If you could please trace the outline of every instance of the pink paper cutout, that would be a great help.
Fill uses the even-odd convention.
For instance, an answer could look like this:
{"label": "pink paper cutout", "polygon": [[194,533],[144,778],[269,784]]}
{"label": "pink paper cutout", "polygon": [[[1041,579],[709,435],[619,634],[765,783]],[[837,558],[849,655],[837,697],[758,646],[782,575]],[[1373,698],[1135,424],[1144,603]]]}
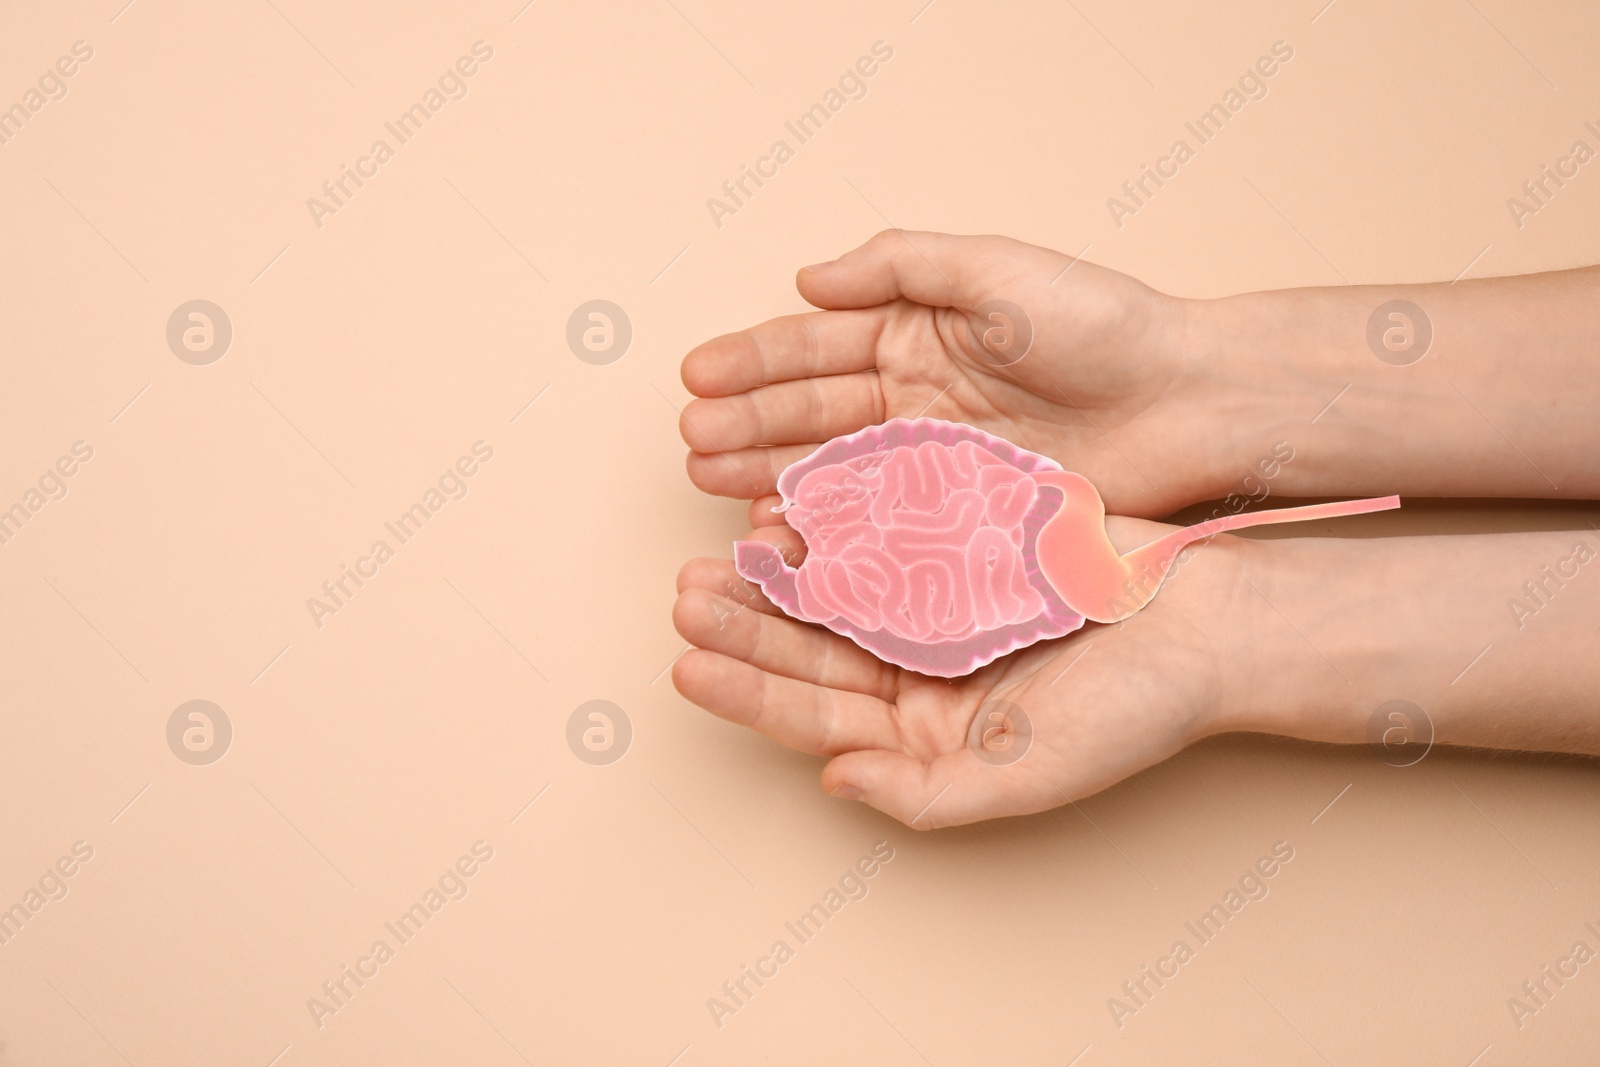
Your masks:
{"label": "pink paper cutout", "polygon": [[1120,557],[1105,534],[1103,504],[1092,483],[1047,458],[970,427],[928,418],[897,419],[830,441],[779,475],[780,510],[808,544],[801,568],[790,568],[773,546],[755,540],[735,543],[735,569],[791,617],[828,626],[889,663],[936,677],[960,677],[1018,648],[1071,633],[1089,619],[1103,623],[1123,620],[1150,602],[1183,547],[1212,534],[1259,524],[1331,517],[1399,507],[1397,496],[1226,516],[1173,532]]}

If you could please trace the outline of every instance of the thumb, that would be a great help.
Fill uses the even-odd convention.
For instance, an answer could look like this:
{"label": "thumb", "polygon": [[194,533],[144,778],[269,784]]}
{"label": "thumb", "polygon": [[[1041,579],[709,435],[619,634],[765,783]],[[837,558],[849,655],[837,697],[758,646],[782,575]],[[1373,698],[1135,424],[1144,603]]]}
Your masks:
{"label": "thumb", "polygon": [[921,830],[964,824],[1035,809],[1010,804],[1010,782],[998,781],[1009,768],[987,765],[965,748],[927,761],[888,750],[861,750],[840,755],[829,762],[822,775],[822,788],[838,798],[862,801],[914,829]]}
{"label": "thumb", "polygon": [[916,231],[886,230],[836,260],[803,268],[797,275],[797,287],[807,302],[824,309],[847,309],[871,307],[900,298],[935,307],[974,308],[987,300],[1005,296],[1015,301],[1042,281],[1047,281],[1072,262],[1073,257],[1001,236],[965,236]]}

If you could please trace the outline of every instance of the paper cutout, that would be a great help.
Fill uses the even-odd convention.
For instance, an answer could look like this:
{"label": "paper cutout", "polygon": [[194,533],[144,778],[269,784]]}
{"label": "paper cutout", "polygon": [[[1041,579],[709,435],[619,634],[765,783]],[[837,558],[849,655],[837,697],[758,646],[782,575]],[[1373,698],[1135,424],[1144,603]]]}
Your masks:
{"label": "paper cutout", "polygon": [[925,418],[897,419],[830,441],[783,471],[777,483],[786,520],[805,540],[808,554],[799,569],[790,567],[772,545],[754,541],[735,543],[735,570],[796,619],[825,625],[890,663],[939,678],[963,676],[1013,650],[1075,631],[1087,620],[1117,623],[1151,601],[1182,548],[1212,534],[1256,525],[1351,515],[1400,507],[1397,496],[1232,515],[1179,530],[1119,557],[1105,532],[1103,502],[1092,483],[1055,462],[971,427]]}

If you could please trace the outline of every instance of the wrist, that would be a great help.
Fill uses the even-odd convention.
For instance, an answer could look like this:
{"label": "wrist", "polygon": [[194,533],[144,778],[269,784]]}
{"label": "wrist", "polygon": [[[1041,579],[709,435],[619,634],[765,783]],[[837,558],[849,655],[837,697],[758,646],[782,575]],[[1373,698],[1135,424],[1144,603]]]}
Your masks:
{"label": "wrist", "polygon": [[1179,392],[1188,436],[1200,444],[1199,461],[1207,464],[1199,480],[1209,499],[1223,499],[1232,494],[1257,502],[1269,492],[1286,495],[1317,495],[1317,490],[1305,488],[1313,459],[1307,457],[1307,445],[1316,432],[1312,420],[1348,379],[1332,385],[1336,377],[1303,325],[1296,321],[1302,313],[1284,303],[1293,293],[1262,293],[1222,298],[1181,300]]}
{"label": "wrist", "polygon": [[1364,743],[1375,712],[1390,701],[1407,701],[1420,709],[1433,743],[1584,752],[1600,752],[1600,663],[1592,655],[1595,619],[1600,616],[1600,572],[1591,572],[1592,561],[1600,560],[1600,542],[1590,530],[1386,538],[1230,539],[1250,547],[1225,554],[1239,594],[1215,599],[1225,610],[1211,628],[1227,642],[1217,649],[1225,681],[1207,732],[1253,731],[1333,743]]}
{"label": "wrist", "polygon": [[[1590,321],[1582,301],[1539,300],[1517,285],[1455,288],[1448,285],[1348,286],[1268,291],[1191,302],[1187,357],[1199,379],[1226,383],[1232,396],[1212,400],[1239,421],[1228,433],[1234,462],[1272,440],[1287,440],[1298,455],[1275,489],[1290,496],[1381,495],[1573,497],[1593,493],[1594,479],[1583,459],[1598,438],[1584,398],[1595,389]],[[1549,339],[1534,346],[1522,332],[1539,318],[1573,326],[1547,327]]]}
{"label": "wrist", "polygon": [[1365,726],[1372,709],[1390,699],[1415,697],[1404,688],[1417,650],[1415,632],[1385,630],[1375,622],[1389,601],[1405,589],[1404,576],[1391,575],[1376,542],[1364,539],[1228,537],[1233,593],[1226,601],[1229,615],[1218,629],[1229,641],[1222,651],[1227,674],[1224,694],[1210,719],[1211,733],[1258,732],[1333,743],[1356,743],[1365,740]]}
{"label": "wrist", "polygon": [[[1284,666],[1301,658],[1301,650],[1289,644],[1293,637],[1260,592],[1277,584],[1278,575],[1292,573],[1295,561],[1284,558],[1283,542],[1223,534],[1200,542],[1181,552],[1154,606],[1171,629],[1159,635],[1169,657],[1178,656],[1198,682],[1187,728],[1193,739],[1229,732],[1291,733],[1283,708],[1300,703],[1286,692]],[[1181,657],[1183,650],[1196,653],[1185,662]]]}
{"label": "wrist", "polygon": [[1247,697],[1240,702],[1232,728],[1314,740],[1344,743],[1360,741],[1361,707],[1371,699],[1362,691],[1370,681],[1368,637],[1373,631],[1361,624],[1359,604],[1365,600],[1363,563],[1350,554],[1360,543],[1331,538],[1285,538],[1256,541],[1251,570],[1245,575],[1250,601],[1245,630],[1263,667]]}

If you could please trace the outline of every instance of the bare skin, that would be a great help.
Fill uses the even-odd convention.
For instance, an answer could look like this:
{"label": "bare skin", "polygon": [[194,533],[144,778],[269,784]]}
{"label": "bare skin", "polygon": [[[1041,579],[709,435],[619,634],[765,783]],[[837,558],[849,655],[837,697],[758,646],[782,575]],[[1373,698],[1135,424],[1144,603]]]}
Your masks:
{"label": "bare skin", "polygon": [[[1096,626],[1025,649],[950,683],[889,666],[835,633],[783,617],[722,560],[693,560],[682,569],[673,621],[692,648],[674,665],[673,682],[688,700],[800,751],[832,757],[822,774],[822,787],[837,796],[861,800],[920,830],[1040,811],[1092,794],[1213,734],[1252,730],[1333,743],[1367,743],[1374,710],[1394,699],[1413,701],[1432,720],[1434,743],[1600,755],[1600,541],[1586,531],[1355,540],[1311,539],[1253,541],[1224,534],[1195,549],[1148,607],[1122,625]],[[1002,699],[1024,709],[1032,724],[1033,744],[1016,763],[996,767],[977,758],[967,733],[982,705]],[[1123,551],[1170,529],[1152,522],[1111,518],[1112,539]],[[767,527],[754,534],[779,545],[797,563],[804,546],[787,527]],[[1545,583],[1539,606],[1523,592],[1528,580]],[[1512,598],[1538,610],[1510,610]]]}
{"label": "bare skin", "polygon": [[[682,413],[690,478],[704,491],[748,500],[771,494],[778,471],[828,439],[894,417],[926,415],[967,423],[1055,459],[1093,481],[1113,514],[1160,517],[1194,501],[1221,498],[1281,439],[1306,459],[1289,466],[1275,491],[1300,496],[1373,495],[1600,499],[1600,418],[1600,267],[1523,277],[1405,286],[1355,286],[1256,293],[1206,301],[1168,297],[1118,272],[1010,239],[886,231],[832,263],[800,270],[796,286],[822,313],[783,317],[699,345],[683,361],[682,380],[696,399]],[[1434,334],[1426,356],[1405,367],[1381,361],[1367,345],[1367,323],[1381,304],[1399,297],[1422,306]],[[1000,298],[1020,306],[1033,324],[1034,344],[1022,359],[1004,366],[984,349],[968,320],[977,305]]]}
{"label": "bare skin", "polygon": [[[1185,400],[1176,396],[1179,383],[1191,382],[1184,306],[1119,273],[1004,238],[968,239],[916,234],[945,266],[936,268],[896,233],[882,234],[826,271],[801,271],[797,285],[808,300],[831,311],[781,318],[701,344],[683,361],[683,380],[697,399],[684,408],[681,429],[693,452],[688,464],[691,479],[706,492],[749,499],[770,494],[780,470],[830,438],[896,417],[933,416],[972,425],[1047,456],[1074,456],[1075,468],[1097,484],[1113,513],[1161,516],[1197,498],[1180,480],[1158,490],[1137,469],[1159,470],[1166,456],[1196,442],[1179,431],[1187,407],[1212,403],[1207,385],[1196,379]],[[969,328],[967,312],[992,296],[1029,307],[1036,339],[1028,355],[1008,367],[986,357]],[[1235,476],[1218,472],[1207,483]]]}
{"label": "bare skin", "polygon": [[[1285,291],[1198,302],[1169,298],[1117,273],[1011,240],[888,232],[830,265],[800,272],[800,292],[825,312],[781,319],[701,345],[684,360],[684,381],[698,397],[683,412],[691,478],[706,491],[753,500],[752,523],[797,563],[804,544],[770,510],[776,473],[827,439],[891,417],[924,414],[966,422],[1055,458],[1099,487],[1110,511],[1150,517],[1226,493],[1278,439],[1296,446],[1273,491],[1291,495],[1441,495],[1600,498],[1600,360],[1600,270],[1434,286]],[[694,560],[681,572],[675,623],[694,648],[674,668],[674,684],[692,701],[803,751],[830,755],[822,786],[922,829],[1043,810],[1100,790],[1210,734],[1246,729],[1348,744],[1364,741],[1374,709],[1393,698],[1415,701],[1432,720],[1436,743],[1600,754],[1600,588],[1600,536],[1588,531],[1347,541],[1217,537],[1196,549],[1150,605],[1129,620],[1024,650],[948,683],[888,667],[838,635],[782,617],[722,561]],[[1405,367],[1377,358],[1366,343],[1366,323],[1379,303],[1399,297],[1422,306],[1435,332],[1429,355]],[[1001,698],[1026,710],[1034,743],[1022,760],[1001,767],[979,760],[966,741],[979,708]],[[1015,363],[987,351],[967,312],[993,298],[1019,305],[1034,327],[1033,347]],[[1120,551],[1151,541],[1168,527],[1112,516],[1107,527]]]}
{"label": "bare skin", "polygon": [[[1046,810],[1097,791],[1174,754],[1209,731],[1210,710],[1224,702],[1227,686],[1218,666],[1227,651],[1214,645],[1216,598],[1224,602],[1241,596],[1229,577],[1233,556],[1224,549],[1186,569],[1148,610],[1122,627],[1106,627],[1024,649],[958,680],[935,679],[885,664],[838,634],[786,618],[734,573],[729,560],[693,560],[681,571],[673,621],[693,646],[673,667],[674,684],[688,699],[729,720],[747,725],[799,751],[833,757],[822,777],[823,788],[842,798],[862,800],[919,829]],[[984,702],[1002,699],[1022,707],[1033,720],[1034,742],[1021,761],[1002,767],[983,762],[966,746],[969,727]],[[1166,529],[1153,523],[1113,519],[1118,547],[1128,549]],[[795,562],[804,555],[798,535],[785,527],[767,527],[754,535],[777,543]],[[1153,642],[1166,650],[1157,660],[1147,656]],[[951,786],[928,811],[922,811],[946,785]]]}

